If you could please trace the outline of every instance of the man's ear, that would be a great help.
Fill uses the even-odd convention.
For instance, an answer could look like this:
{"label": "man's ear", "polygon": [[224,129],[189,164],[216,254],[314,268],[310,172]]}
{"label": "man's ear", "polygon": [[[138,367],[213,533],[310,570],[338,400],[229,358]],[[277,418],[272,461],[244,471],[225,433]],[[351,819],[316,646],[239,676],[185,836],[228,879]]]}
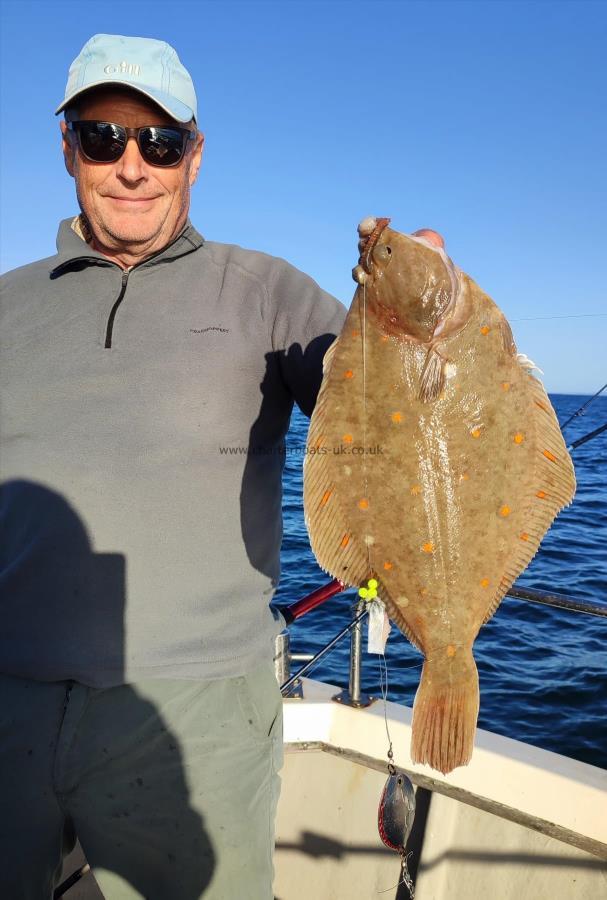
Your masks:
{"label": "man's ear", "polygon": [[189,183],[192,187],[197,178],[201,163],[204,144],[204,136],[202,132],[198,132],[197,137],[194,143],[194,149],[192,154],[192,158],[189,175]]}
{"label": "man's ear", "polygon": [[66,168],[70,176],[75,177],[75,162],[76,144],[73,133],[68,130],[66,120],[60,120],[60,127],[62,135],[62,149]]}

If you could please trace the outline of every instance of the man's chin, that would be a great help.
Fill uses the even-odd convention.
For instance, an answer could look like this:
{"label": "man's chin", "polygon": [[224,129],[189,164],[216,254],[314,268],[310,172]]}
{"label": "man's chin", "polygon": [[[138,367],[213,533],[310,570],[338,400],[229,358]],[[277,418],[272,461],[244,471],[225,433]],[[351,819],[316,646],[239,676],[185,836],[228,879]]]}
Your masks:
{"label": "man's chin", "polygon": [[162,229],[162,222],[156,221],[152,222],[143,220],[141,216],[130,216],[123,217],[119,220],[109,221],[104,224],[103,230],[109,239],[118,244],[138,244],[147,243],[154,240],[158,235]]}

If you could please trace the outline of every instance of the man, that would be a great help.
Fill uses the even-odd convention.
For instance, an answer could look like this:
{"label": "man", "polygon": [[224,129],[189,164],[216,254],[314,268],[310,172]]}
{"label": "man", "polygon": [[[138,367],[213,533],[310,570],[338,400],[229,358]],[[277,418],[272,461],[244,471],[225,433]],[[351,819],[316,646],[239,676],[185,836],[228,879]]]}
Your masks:
{"label": "man", "polygon": [[273,830],[281,760],[281,699],[272,669],[273,639],[281,626],[268,607],[279,575],[282,451],[294,400],[309,416],[320,384],[322,356],[342,325],[346,310],[309,278],[279,259],[204,240],[188,220],[190,189],[198,175],[203,149],[194,86],[173,49],[158,40],[96,34],[70,68],[61,123],[65,164],[75,183],[81,214],[60,224],[56,255],[11,272],[3,278],[2,371],[2,522],[0,668],[1,898],[48,900],[57,882],[63,857],[78,836],[105,897],[169,900],[267,900],[271,895]]}

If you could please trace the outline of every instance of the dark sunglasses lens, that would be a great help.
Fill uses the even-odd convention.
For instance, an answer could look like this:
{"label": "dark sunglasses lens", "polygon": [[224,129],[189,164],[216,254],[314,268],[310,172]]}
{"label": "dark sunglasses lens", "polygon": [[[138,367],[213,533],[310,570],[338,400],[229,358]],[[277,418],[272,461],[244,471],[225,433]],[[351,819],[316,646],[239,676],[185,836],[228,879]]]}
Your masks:
{"label": "dark sunglasses lens", "polygon": [[126,144],[126,134],[120,127],[110,123],[89,123],[78,126],[79,138],[82,151],[89,159],[99,162],[109,162],[117,160],[123,152]]}
{"label": "dark sunglasses lens", "polygon": [[149,163],[156,166],[171,166],[177,164],[183,156],[185,139],[181,131],[168,127],[148,127],[141,130],[140,135],[140,148],[144,159]]}

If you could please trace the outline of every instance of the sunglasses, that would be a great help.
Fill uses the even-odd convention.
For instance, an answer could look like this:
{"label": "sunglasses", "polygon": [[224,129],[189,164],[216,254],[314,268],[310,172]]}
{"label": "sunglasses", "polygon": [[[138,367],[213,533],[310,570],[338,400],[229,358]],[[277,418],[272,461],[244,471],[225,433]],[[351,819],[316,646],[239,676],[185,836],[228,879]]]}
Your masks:
{"label": "sunglasses", "polygon": [[147,163],[160,167],[170,167],[178,165],[183,158],[188,141],[196,138],[197,132],[174,126],[145,126],[138,128],[127,128],[117,124],[99,121],[74,121],[66,123],[69,130],[73,131],[77,136],[81,152],[85,158],[93,162],[107,163],[116,161],[123,155],[130,137],[136,138],[141,155]]}

